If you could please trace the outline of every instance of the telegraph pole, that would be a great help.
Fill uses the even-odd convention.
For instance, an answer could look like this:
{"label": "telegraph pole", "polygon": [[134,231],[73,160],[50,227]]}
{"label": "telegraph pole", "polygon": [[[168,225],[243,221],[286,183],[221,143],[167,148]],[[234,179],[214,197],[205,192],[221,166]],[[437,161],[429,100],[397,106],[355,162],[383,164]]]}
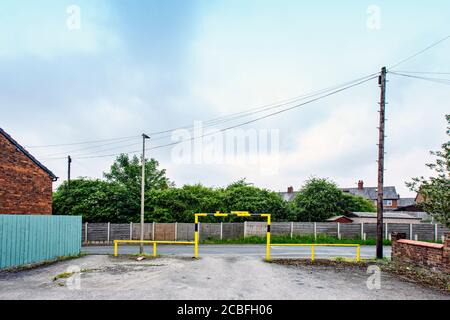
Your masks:
{"label": "telegraph pole", "polygon": [[67,159],[68,159],[68,186],[70,186],[71,174],[71,164],[72,160],[70,154]]}
{"label": "telegraph pole", "polygon": [[147,135],[142,133],[143,141],[143,148],[141,162],[142,169],[141,184],[141,205],[140,226],[140,241],[141,239],[140,248],[140,254],[144,254],[144,246],[142,241],[144,241],[144,220],[145,192],[145,140],[151,138]]}
{"label": "telegraph pole", "polygon": [[386,67],[381,68],[381,73],[379,77],[379,85],[381,90],[380,97],[380,112],[379,136],[378,151],[378,175],[377,198],[377,226],[376,253],[377,259],[383,259],[383,205],[384,195],[383,191],[384,183],[384,160],[385,150],[384,146],[385,138],[385,109],[386,101],[385,103],[386,93]]}

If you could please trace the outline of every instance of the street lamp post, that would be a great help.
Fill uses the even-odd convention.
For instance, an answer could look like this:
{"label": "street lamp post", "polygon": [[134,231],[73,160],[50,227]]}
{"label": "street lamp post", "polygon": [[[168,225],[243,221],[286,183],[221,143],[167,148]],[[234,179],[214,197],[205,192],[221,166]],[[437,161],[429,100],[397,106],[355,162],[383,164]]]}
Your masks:
{"label": "street lamp post", "polygon": [[140,241],[141,239],[140,248],[140,254],[144,254],[144,247],[143,243],[144,239],[144,220],[145,192],[145,145],[146,139],[150,139],[151,138],[147,135],[142,133],[143,141],[143,148],[141,161],[142,167],[141,188],[141,205],[140,226]]}

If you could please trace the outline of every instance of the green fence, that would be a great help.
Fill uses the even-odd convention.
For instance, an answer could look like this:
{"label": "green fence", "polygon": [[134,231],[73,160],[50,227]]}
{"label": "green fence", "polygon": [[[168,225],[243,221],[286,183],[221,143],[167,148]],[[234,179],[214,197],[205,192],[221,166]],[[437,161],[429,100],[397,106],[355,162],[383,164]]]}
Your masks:
{"label": "green fence", "polygon": [[76,255],[80,253],[81,247],[80,241],[81,237],[82,221],[81,216],[55,216],[49,215],[45,216],[37,215],[0,215],[0,269],[41,262],[64,256]]}

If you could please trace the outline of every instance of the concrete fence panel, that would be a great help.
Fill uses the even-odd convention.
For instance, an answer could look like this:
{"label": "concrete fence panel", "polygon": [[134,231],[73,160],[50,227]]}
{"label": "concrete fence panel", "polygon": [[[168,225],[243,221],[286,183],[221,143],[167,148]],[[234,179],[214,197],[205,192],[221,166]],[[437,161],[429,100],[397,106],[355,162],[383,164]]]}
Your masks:
{"label": "concrete fence panel", "polygon": [[220,231],[221,226],[220,223],[200,223],[200,240],[220,239],[221,229]]}
{"label": "concrete fence panel", "polygon": [[177,240],[180,241],[193,241],[194,239],[195,225],[194,223],[178,223],[177,226]]}
{"label": "concrete fence panel", "polygon": [[[377,228],[377,224],[375,223],[364,223],[363,232],[364,233],[366,234],[366,238],[376,238]],[[383,229],[385,226],[385,224],[383,224]],[[384,236],[384,231],[383,233],[383,238]]]}
{"label": "concrete fence panel", "polygon": [[244,223],[223,223],[222,225],[222,229],[223,239],[234,239],[243,238],[244,236]]}
{"label": "concrete fence panel", "polygon": [[[144,226],[144,240],[153,240],[153,223],[145,223]],[[140,240],[140,223],[133,223],[132,226],[132,240]]]}
{"label": "concrete fence panel", "polygon": [[393,223],[389,223],[388,226],[389,233],[405,233],[408,239],[411,239],[410,226],[410,224],[403,224]]}
{"label": "concrete fence panel", "polygon": [[110,224],[110,243],[114,240],[129,240],[130,238],[130,224]]}
{"label": "concrete fence panel", "polygon": [[155,235],[154,240],[161,241],[175,241],[175,223],[156,223],[154,229]]}
{"label": "concrete fence panel", "polygon": [[249,222],[245,222],[245,237],[249,237],[254,236],[263,237],[266,235],[267,227],[267,223],[265,222],[259,222],[247,221]]}
{"label": "concrete fence panel", "polygon": [[88,231],[87,232],[88,238],[87,236],[88,242],[106,242],[108,238],[108,223],[88,223],[87,226]]}
{"label": "concrete fence panel", "polygon": [[306,235],[313,235],[314,233],[314,223],[304,222],[294,222],[293,225],[293,235],[303,236]]}
{"label": "concrete fence panel", "polygon": [[347,238],[351,239],[360,238],[361,234],[361,224],[352,224],[354,223],[349,224],[345,223],[341,223],[340,226],[340,233],[342,238]]}
{"label": "concrete fence panel", "polygon": [[51,260],[59,257],[75,255],[79,254],[81,249],[81,233],[82,229],[81,216],[29,215],[0,215],[0,269],[14,267]]}
{"label": "concrete fence panel", "polygon": [[318,223],[320,222],[316,223],[316,231],[318,235],[323,234],[334,237],[337,237],[338,231],[338,224],[336,223]]}
{"label": "concrete fence panel", "polygon": [[275,222],[271,224],[271,235],[278,236],[290,236],[291,234],[291,223],[289,222]]}

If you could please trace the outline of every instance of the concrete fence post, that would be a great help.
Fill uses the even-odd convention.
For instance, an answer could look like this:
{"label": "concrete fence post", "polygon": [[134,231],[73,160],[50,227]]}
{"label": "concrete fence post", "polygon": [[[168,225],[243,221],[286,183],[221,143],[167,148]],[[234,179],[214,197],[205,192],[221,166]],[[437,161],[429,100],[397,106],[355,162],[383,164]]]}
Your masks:
{"label": "concrete fence post", "polygon": [[130,222],[130,240],[133,240],[133,222]]}
{"label": "concrete fence post", "polygon": [[388,224],[386,221],[385,226],[385,239],[388,239]]}
{"label": "concrete fence post", "polygon": [[108,222],[107,225],[107,242],[109,245],[110,239],[110,222]]}
{"label": "concrete fence post", "polygon": [[341,239],[340,228],[340,222],[337,222],[337,235],[338,239]]}
{"label": "concrete fence post", "polygon": [[412,240],[413,240],[413,226],[411,223],[409,226],[409,239]]}
{"label": "concrete fence post", "polygon": [[244,221],[244,238],[248,237],[247,236],[247,221]]}
{"label": "concrete fence post", "polygon": [[313,225],[314,227],[314,239],[317,240],[317,224],[315,221]]}
{"label": "concrete fence post", "polygon": [[155,227],[156,223],[154,221],[152,224],[152,239],[154,242],[155,238]]}
{"label": "concrete fence post", "polygon": [[223,222],[220,222],[220,240],[223,240]]}
{"label": "concrete fence post", "polygon": [[436,224],[434,224],[434,236],[435,242],[438,242],[438,225]]}
{"label": "concrete fence post", "polygon": [[174,229],[175,227],[174,241],[177,241],[177,236],[178,224],[176,221],[175,224]]}
{"label": "concrete fence post", "polygon": [[364,239],[364,224],[362,221],[361,226],[361,233],[360,237],[363,241]]}
{"label": "concrete fence post", "polygon": [[290,234],[291,240],[293,238],[293,234],[294,224],[292,221],[290,224]]}
{"label": "concrete fence post", "polygon": [[85,243],[88,243],[88,222],[86,222],[85,225]]}

